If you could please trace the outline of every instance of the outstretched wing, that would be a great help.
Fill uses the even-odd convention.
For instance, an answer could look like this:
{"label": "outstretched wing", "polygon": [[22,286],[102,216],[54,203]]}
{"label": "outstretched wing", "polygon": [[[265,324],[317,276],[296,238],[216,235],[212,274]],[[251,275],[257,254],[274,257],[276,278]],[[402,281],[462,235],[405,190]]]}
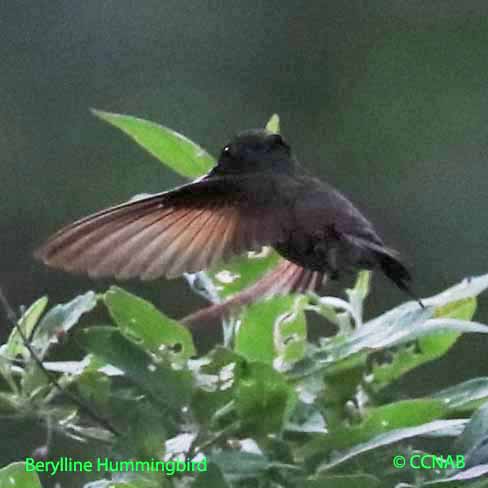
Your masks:
{"label": "outstretched wing", "polygon": [[278,242],[284,238],[282,208],[273,200],[271,192],[265,192],[262,178],[255,182],[259,190],[248,192],[254,183],[249,176],[244,191],[242,178],[222,177],[214,177],[201,179],[173,190],[132,201],[96,213],[63,228],[48,240],[34,255],[47,265],[73,272],[85,272],[92,277],[114,276],[121,280],[137,277],[147,281],[162,276],[172,278],[187,272],[199,271],[231,256]]}

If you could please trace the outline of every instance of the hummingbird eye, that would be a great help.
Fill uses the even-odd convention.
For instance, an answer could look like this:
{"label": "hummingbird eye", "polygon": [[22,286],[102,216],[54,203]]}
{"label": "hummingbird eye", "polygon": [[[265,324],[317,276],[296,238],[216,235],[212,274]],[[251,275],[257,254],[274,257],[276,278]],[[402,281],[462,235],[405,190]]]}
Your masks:
{"label": "hummingbird eye", "polygon": [[232,156],[231,155],[232,150],[231,145],[227,145],[223,148],[222,153],[222,155],[228,156]]}

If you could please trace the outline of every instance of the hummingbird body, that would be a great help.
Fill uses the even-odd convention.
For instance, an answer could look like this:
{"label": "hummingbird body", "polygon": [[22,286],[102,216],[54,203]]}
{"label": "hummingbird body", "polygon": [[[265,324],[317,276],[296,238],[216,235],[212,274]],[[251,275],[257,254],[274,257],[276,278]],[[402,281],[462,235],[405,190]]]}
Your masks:
{"label": "hummingbird body", "polygon": [[343,272],[379,268],[400,288],[409,292],[410,274],[399,260],[396,252],[385,246],[371,224],[347,198],[329,185],[307,174],[292,154],[290,148],[280,135],[261,130],[251,130],[237,135],[222,151],[217,164],[207,175],[181,187],[107,209],[73,223],[57,232],[35,255],[47,264],[68,271],[88,273],[92,277],[113,276],[118,279],[140,278],[146,280],[165,276],[170,278],[207,268],[232,256],[267,245],[273,247],[286,260],[267,283],[265,292],[278,293],[318,289],[326,276],[336,278]]}

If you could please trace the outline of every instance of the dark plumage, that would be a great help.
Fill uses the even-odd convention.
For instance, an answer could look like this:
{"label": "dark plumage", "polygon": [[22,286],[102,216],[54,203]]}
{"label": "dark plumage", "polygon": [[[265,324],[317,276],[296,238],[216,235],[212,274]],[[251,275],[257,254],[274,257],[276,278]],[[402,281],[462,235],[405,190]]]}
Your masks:
{"label": "dark plumage", "polygon": [[270,244],[287,260],[272,279],[268,279],[268,289],[273,293],[319,289],[326,275],[335,278],[345,271],[378,268],[400,288],[410,293],[410,275],[395,251],[385,246],[371,224],[347,198],[327,184],[307,174],[292,154],[290,148],[280,135],[261,130],[251,130],[236,136],[223,150],[216,166],[204,177],[170,191],[146,197],[104,210],[69,225],[52,236],[35,254],[45,264],[68,271],[88,273],[93,278],[112,276],[120,280],[138,277],[146,281],[163,276],[170,278],[207,268],[234,255]]}

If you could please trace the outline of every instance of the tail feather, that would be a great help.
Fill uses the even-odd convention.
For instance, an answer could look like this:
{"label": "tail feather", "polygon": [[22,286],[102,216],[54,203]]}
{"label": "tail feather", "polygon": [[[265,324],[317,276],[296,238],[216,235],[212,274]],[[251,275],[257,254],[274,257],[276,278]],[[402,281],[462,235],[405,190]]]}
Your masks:
{"label": "tail feather", "polygon": [[384,246],[380,240],[376,242],[368,238],[350,234],[344,234],[343,237],[351,244],[370,252],[374,257],[382,272],[394,283],[402,290],[419,303],[422,308],[425,308],[420,299],[415,295],[410,286],[412,280],[411,275],[407,268],[400,260],[398,252],[391,248]]}
{"label": "tail feather", "polygon": [[412,280],[411,275],[407,268],[401,263],[397,257],[387,252],[374,251],[374,253],[384,274],[401,289],[407,292],[409,291],[409,286]]}
{"label": "tail feather", "polygon": [[398,259],[396,251],[387,248],[380,250],[373,250],[374,254],[379,264],[380,268],[385,275],[402,290],[419,303],[419,304],[424,309],[424,305],[411,289],[411,284],[412,278],[410,273],[403,263]]}

